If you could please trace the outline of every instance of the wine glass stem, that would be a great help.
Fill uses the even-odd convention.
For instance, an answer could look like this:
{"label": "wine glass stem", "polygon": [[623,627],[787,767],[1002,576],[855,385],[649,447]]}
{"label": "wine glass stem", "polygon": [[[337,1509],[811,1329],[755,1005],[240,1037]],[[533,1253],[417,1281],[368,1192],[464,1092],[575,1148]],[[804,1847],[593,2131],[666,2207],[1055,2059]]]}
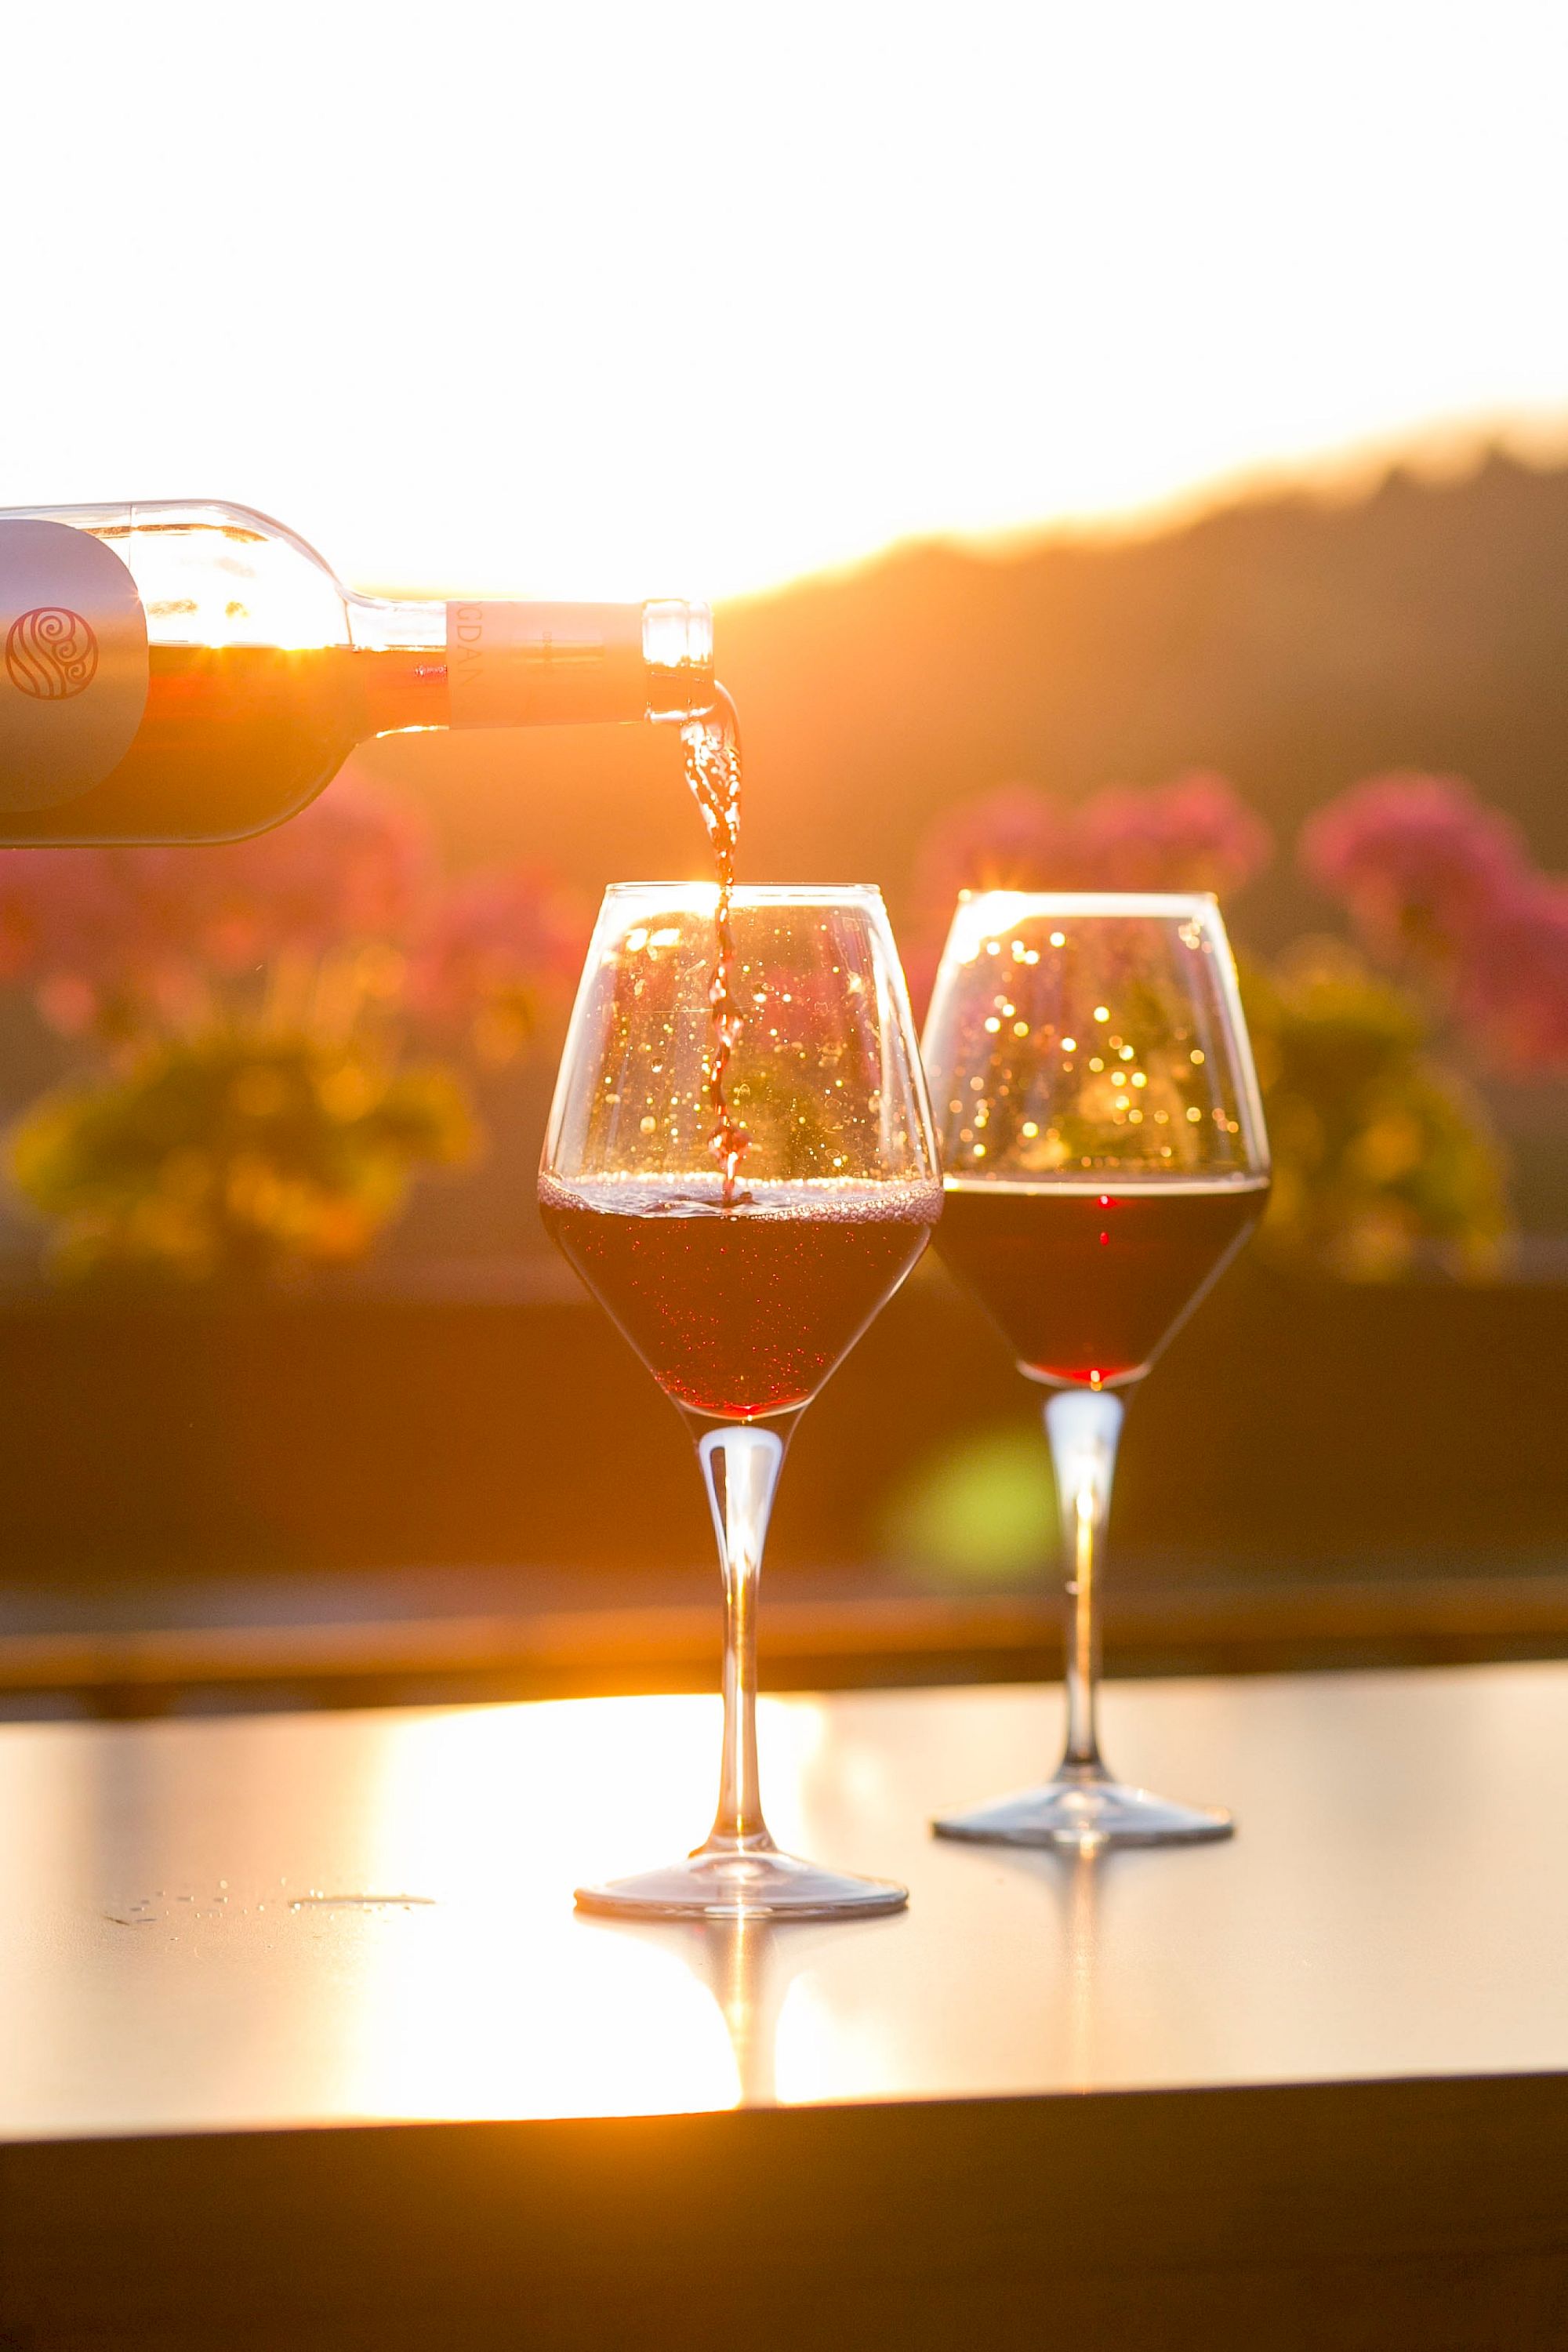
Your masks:
{"label": "wine glass stem", "polygon": [[1066,1675],[1068,1729],[1062,1776],[1104,1778],[1096,1718],[1100,1664],[1101,1585],[1105,1538],[1124,1404],[1112,1391],[1072,1389],[1054,1391],[1044,1408],[1045,1427],[1051,1450],[1068,1572],[1067,1592],[1070,1606],[1067,1634]]}
{"label": "wine glass stem", "polygon": [[720,1799],[711,1833],[701,1853],[760,1851],[773,1847],[761,1806],[755,1729],[757,1600],[765,1533],[785,1446],[775,1431],[737,1424],[710,1430],[699,1440],[698,1450],[712,1511],[724,1589],[723,1748]]}

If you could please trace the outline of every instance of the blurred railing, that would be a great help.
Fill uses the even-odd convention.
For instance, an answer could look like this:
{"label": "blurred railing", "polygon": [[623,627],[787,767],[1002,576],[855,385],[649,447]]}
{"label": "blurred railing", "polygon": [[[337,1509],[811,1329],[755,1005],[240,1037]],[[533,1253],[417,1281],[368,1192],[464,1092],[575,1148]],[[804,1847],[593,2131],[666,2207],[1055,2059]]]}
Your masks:
{"label": "blurred railing", "polygon": [[[717,1641],[710,1529],[680,1424],[605,1320],[550,1275],[428,1282],[420,1296],[345,1292],[216,1307],[10,1297],[0,1306],[0,1710],[527,1696],[710,1684]],[[1203,1671],[1568,1653],[1568,1463],[1554,1392],[1568,1339],[1568,1286],[1293,1286],[1244,1265],[1174,1344],[1129,1419],[1107,1604],[1113,1671]],[[1053,1670],[1057,1643],[1048,1508],[1032,1397],[987,1327],[933,1265],[897,1299],[801,1426],[780,1496],[765,1589],[763,1675],[773,1685],[1030,1676]],[[1011,1538],[962,1540],[1019,1475]]]}

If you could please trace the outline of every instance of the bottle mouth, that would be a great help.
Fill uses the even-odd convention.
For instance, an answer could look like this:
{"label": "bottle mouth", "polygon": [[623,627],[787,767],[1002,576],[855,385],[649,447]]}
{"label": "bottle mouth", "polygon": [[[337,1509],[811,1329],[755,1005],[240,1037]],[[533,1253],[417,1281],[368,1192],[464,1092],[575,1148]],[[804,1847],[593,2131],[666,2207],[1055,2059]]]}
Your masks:
{"label": "bottle mouth", "polygon": [[711,609],[706,603],[669,599],[650,601],[643,606],[642,647],[647,679],[649,717],[686,719],[711,707],[713,697],[713,631]]}

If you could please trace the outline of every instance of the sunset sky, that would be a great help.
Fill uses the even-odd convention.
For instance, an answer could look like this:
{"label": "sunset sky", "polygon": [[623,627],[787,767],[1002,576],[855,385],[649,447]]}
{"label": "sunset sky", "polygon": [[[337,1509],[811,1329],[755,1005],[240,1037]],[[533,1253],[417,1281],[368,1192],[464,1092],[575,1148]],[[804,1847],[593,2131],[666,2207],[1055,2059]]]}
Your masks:
{"label": "sunset sky", "polygon": [[6,364],[0,371],[0,502],[217,494],[264,508],[297,527],[353,583],[506,593],[721,595],[857,558],[900,539],[1123,516],[1362,449],[1508,425],[1532,449],[1568,446],[1567,11],[1561,5],[1123,0],[1095,8],[1047,0],[837,0],[426,5],[275,0],[264,10],[167,0],[154,13],[91,0],[71,12],[16,11],[5,33]]}

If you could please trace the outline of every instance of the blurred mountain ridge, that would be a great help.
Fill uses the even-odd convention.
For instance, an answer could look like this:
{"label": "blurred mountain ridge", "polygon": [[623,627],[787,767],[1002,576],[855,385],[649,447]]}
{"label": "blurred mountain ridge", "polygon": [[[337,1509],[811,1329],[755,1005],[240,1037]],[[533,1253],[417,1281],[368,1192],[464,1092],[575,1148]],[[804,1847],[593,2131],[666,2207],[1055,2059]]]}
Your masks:
{"label": "blurred mountain ridge", "polygon": [[[1438,484],[1396,470],[1354,505],[1300,495],[1248,500],[1142,541],[1050,541],[1001,557],[945,547],[908,548],[850,577],[800,586],[721,614],[720,651],[747,731],[753,869],[761,871],[776,825],[780,855],[799,855],[788,771],[805,777],[838,844],[882,859],[893,896],[902,898],[912,840],[944,804],[1005,779],[1022,778],[1075,799],[1109,782],[1150,783],[1193,765],[1222,770],[1288,841],[1309,811],[1362,775],[1397,766],[1461,772],[1521,822],[1540,859],[1568,866],[1568,469],[1539,471],[1496,453],[1467,478]],[[1302,919],[1304,890],[1283,864],[1248,908],[1250,924],[1280,934]]]}
{"label": "blurred mountain ridge", "polygon": [[[719,609],[719,669],[741,710],[748,774],[742,878],[879,880],[905,918],[918,838],[942,809],[1004,781],[1026,780],[1072,799],[1110,782],[1157,782],[1187,767],[1218,768],[1278,829],[1285,856],[1247,898],[1246,929],[1267,947],[1323,913],[1291,868],[1288,845],[1304,814],[1361,776],[1395,767],[1460,772],[1522,824],[1538,859],[1568,868],[1568,467],[1537,467],[1494,450],[1467,477],[1436,481],[1397,468],[1355,502],[1305,492],[1250,497],[1146,538],[1052,538],[993,552],[942,542],[907,544],[851,572],[805,579]],[[361,758],[429,809],[456,858],[543,856],[592,897],[615,877],[704,871],[703,843],[667,729],[604,733],[427,737],[382,742]]]}

